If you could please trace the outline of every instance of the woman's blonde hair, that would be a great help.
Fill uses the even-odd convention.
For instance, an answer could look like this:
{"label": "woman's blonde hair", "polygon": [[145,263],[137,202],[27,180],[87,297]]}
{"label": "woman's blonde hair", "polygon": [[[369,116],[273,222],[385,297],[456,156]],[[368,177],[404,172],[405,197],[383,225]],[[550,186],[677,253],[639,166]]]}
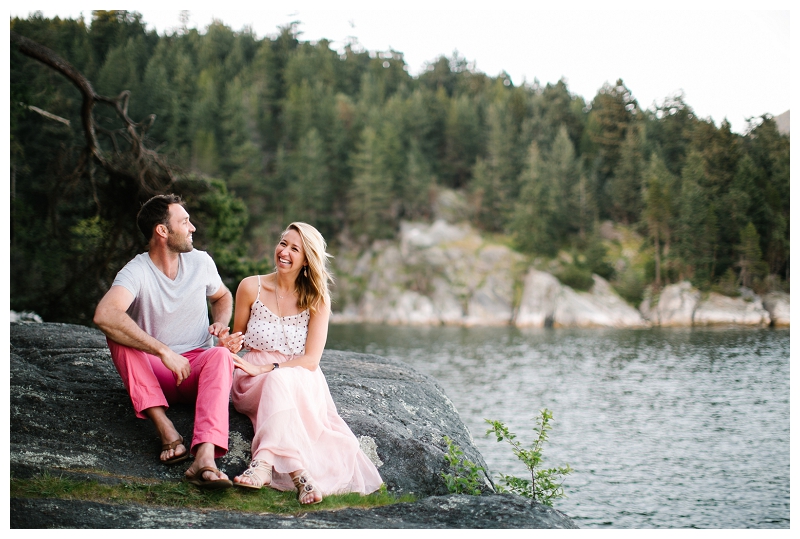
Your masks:
{"label": "woman's blonde hair", "polygon": [[300,235],[307,263],[307,271],[301,271],[296,280],[295,287],[298,293],[298,307],[302,310],[309,309],[311,313],[316,313],[321,301],[330,304],[328,282],[333,283],[333,277],[328,265],[328,259],[333,257],[326,252],[327,245],[323,237],[315,227],[303,222],[293,222],[281,233],[281,239],[291,230],[297,231]]}

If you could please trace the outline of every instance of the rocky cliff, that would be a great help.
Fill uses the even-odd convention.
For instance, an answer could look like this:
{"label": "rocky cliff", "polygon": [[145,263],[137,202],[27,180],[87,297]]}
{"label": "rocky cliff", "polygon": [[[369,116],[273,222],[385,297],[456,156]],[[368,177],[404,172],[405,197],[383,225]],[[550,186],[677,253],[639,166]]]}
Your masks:
{"label": "rocky cliff", "polygon": [[[552,274],[535,267],[523,256],[507,246],[486,240],[466,223],[450,224],[440,219],[431,224],[404,222],[396,241],[377,241],[367,250],[344,250],[335,260],[337,283],[334,289],[333,323],[364,322],[394,324],[459,325],[515,325],[519,327],[624,328],[726,324],[752,326],[789,324],[788,294],[774,293],[762,299],[746,289],[738,299],[713,293],[703,296],[687,282],[666,286],[659,296],[647,298],[638,310],[621,298],[609,283],[598,275],[593,275],[594,285],[587,291],[581,292],[563,284]],[[631,246],[619,249],[624,259],[617,260],[618,272],[637,256]],[[612,238],[621,234],[606,229],[605,235]]]}
{"label": "rocky cliff", "polygon": [[[468,459],[486,468],[484,461],[449,399],[436,381],[399,362],[377,356],[325,350],[321,363],[339,412],[359,439],[366,454],[375,462],[390,492],[412,493],[424,499],[417,503],[372,509],[314,513],[311,518],[267,517],[220,512],[151,508],[63,500],[11,499],[11,528],[74,527],[108,528],[183,527],[183,519],[202,527],[476,527],[575,527],[571,520],[559,512],[508,496],[490,495],[478,497],[449,495],[440,474],[445,468],[443,435],[449,435],[464,451]],[[159,441],[150,422],[135,418],[126,392],[111,362],[104,336],[97,330],[75,325],[27,322],[10,324],[10,461],[12,477],[23,478],[42,473],[63,474],[80,479],[124,482],[128,478],[181,481],[185,466],[166,467],[158,462]],[[230,476],[240,473],[248,463],[253,432],[249,420],[230,407],[230,452],[217,465]],[[169,417],[189,441],[193,424],[193,407],[172,406]],[[487,493],[493,489],[490,479],[484,478]]]}

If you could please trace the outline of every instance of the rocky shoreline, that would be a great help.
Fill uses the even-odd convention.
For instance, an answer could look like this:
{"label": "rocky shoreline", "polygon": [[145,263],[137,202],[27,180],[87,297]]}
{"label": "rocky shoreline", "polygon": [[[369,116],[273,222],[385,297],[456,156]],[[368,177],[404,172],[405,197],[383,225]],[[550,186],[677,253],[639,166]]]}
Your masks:
{"label": "rocky shoreline", "polygon": [[[399,362],[373,355],[325,350],[321,363],[339,413],[360,440],[365,453],[375,462],[390,493],[413,493],[419,501],[375,508],[304,512],[300,505],[295,516],[255,515],[229,511],[193,510],[54,499],[11,498],[11,528],[458,528],[575,528],[575,524],[563,513],[512,495],[495,495],[490,475],[484,475],[484,496],[449,495],[440,473],[446,470],[444,434],[452,438],[470,460],[487,469],[487,465],[449,399],[436,381]],[[134,418],[127,393],[113,366],[104,337],[98,330],[76,325],[33,322],[11,322],[10,329],[10,463],[12,478],[24,479],[44,473],[105,482],[124,482],[133,479],[181,481],[184,467],[166,467],[158,462],[159,441],[149,422]],[[230,407],[229,453],[217,463],[228,475],[239,473],[248,464],[253,433],[249,420]],[[193,424],[192,406],[172,406],[169,417],[189,441]]]}
{"label": "rocky shoreline", "polygon": [[511,325],[519,327],[606,328],[679,327],[718,325],[789,327],[790,294],[773,292],[761,297],[743,287],[738,297],[728,297],[714,292],[702,294],[687,281],[666,286],[656,295],[647,295],[638,309],[628,304],[605,279],[595,274],[590,290],[582,292],[563,284],[551,273],[527,266],[524,257],[507,246],[486,241],[467,223],[455,225],[438,219],[433,224],[403,222],[397,241],[376,241],[368,250],[346,252],[335,259],[337,280],[334,290],[334,310],[331,323],[381,323],[386,324],[484,326]]}

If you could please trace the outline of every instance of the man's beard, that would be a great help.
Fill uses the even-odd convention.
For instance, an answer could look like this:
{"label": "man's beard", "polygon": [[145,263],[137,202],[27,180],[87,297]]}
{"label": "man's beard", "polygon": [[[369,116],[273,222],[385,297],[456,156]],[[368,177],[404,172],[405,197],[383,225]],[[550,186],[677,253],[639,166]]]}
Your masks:
{"label": "man's beard", "polygon": [[168,238],[167,246],[172,252],[181,253],[185,253],[190,252],[194,249],[192,243],[188,237],[180,237],[170,231]]}

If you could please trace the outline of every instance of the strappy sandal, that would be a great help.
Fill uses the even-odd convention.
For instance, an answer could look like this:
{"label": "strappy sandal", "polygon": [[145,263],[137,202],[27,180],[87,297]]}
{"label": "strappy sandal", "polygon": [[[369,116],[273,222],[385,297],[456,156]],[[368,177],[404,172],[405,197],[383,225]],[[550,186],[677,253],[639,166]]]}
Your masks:
{"label": "strappy sandal", "polygon": [[[323,498],[317,489],[313,484],[313,480],[307,471],[303,470],[301,473],[291,478],[298,491],[298,501],[303,505],[311,505],[320,503]],[[319,495],[319,499],[311,502],[303,502],[302,499],[310,494],[315,494]]]}
{"label": "strappy sandal", "polygon": [[[163,464],[170,465],[178,463],[184,461],[189,458],[190,451],[185,447],[185,452],[177,456],[177,454],[170,458],[165,460],[161,460],[159,452],[159,459]],[[162,449],[161,454],[165,451],[173,450],[179,445],[183,445],[184,439],[181,435],[178,439],[168,443],[162,444]]]}
{"label": "strappy sandal", "polygon": [[264,460],[257,460],[253,459],[249,466],[239,477],[248,477],[253,483],[242,483],[238,481],[234,481],[235,486],[257,490],[261,489],[264,486],[270,486],[272,482],[273,467]]}

